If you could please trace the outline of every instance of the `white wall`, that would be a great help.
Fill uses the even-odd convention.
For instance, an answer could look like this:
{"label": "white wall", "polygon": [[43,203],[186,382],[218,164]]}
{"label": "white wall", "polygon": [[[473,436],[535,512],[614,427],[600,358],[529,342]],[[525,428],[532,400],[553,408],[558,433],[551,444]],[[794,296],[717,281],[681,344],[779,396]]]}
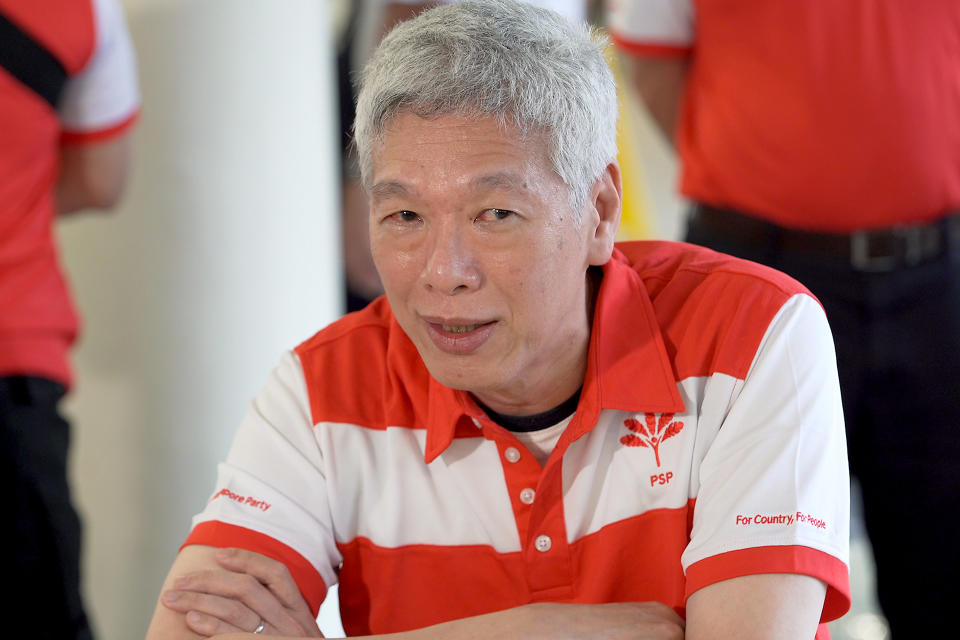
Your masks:
{"label": "white wall", "polygon": [[123,205],[108,217],[82,216],[61,226],[65,257],[87,325],[75,357],[78,383],[66,409],[75,422],[72,467],[76,500],[86,523],[85,566],[88,604],[101,640],[127,640],[143,636],[163,578],[188,529],[190,516],[201,508],[213,486],[216,462],[223,458],[241,415],[281,354],[340,314],[339,200],[333,47],[328,3],[311,0],[217,0],[189,1],[129,0],[124,3],[139,59],[143,98],[142,117],[135,134],[135,173]]}

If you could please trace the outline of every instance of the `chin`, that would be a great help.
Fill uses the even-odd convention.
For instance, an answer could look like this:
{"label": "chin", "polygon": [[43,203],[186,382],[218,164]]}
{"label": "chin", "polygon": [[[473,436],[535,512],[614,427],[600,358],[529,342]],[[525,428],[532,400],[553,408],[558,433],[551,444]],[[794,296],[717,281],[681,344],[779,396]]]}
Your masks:
{"label": "chin", "polygon": [[433,377],[439,382],[445,386],[455,389],[470,391],[477,387],[477,378],[470,371],[461,369],[452,372],[453,367],[445,366],[440,366],[430,367],[428,364],[428,369]]}
{"label": "chin", "polygon": [[489,379],[485,372],[464,362],[462,357],[454,358],[443,356],[439,358],[424,359],[427,369],[436,380],[445,386],[455,389],[472,392],[484,390],[496,386],[495,382]]}

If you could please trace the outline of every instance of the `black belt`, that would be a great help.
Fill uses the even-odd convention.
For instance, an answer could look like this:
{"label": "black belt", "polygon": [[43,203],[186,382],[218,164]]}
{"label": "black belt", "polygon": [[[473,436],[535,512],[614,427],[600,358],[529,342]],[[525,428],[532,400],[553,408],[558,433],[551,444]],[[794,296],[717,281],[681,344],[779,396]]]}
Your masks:
{"label": "black belt", "polygon": [[44,403],[55,403],[66,394],[66,387],[59,383],[48,379],[34,376],[0,376],[0,405],[7,403],[15,405],[32,405]]}
{"label": "black belt", "polygon": [[932,223],[853,232],[849,234],[812,232],[786,228],[736,211],[696,203],[691,213],[690,222],[716,235],[754,246],[766,246],[845,261],[853,268],[860,271],[881,272],[918,265],[941,257],[953,246],[960,246],[960,214],[954,213]]}

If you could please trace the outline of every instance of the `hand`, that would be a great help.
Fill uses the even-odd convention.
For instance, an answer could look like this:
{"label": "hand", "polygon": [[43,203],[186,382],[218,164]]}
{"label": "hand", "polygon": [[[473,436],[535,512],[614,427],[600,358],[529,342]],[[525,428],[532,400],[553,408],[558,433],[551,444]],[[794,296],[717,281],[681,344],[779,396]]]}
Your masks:
{"label": "hand", "polygon": [[181,576],[173,582],[174,589],[166,591],[161,595],[161,601],[167,608],[185,614],[186,623],[190,630],[204,636],[235,632],[251,632],[263,623],[263,634],[299,637],[323,637],[308,606],[285,565],[263,555],[240,549],[219,549],[214,556],[221,569],[198,571]]}
{"label": "hand", "polygon": [[571,640],[589,639],[594,640],[684,640],[685,622],[671,607],[658,602],[634,602],[630,603],[589,604],[568,604],[538,603],[511,610],[521,615],[520,623],[510,622],[514,632],[519,632],[516,636],[530,639]]}

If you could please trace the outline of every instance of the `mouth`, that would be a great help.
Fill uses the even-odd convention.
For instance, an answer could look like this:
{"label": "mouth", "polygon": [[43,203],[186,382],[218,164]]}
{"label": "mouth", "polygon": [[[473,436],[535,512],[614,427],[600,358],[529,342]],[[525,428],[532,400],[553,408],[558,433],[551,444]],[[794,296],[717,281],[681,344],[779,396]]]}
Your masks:
{"label": "mouth", "polygon": [[457,319],[424,317],[428,335],[436,347],[444,352],[459,355],[464,355],[474,352],[484,344],[494,332],[498,321],[479,321],[471,319]]}
{"label": "mouth", "polygon": [[440,324],[441,330],[447,332],[455,334],[463,334],[471,332],[488,323],[479,323],[475,324],[460,325],[448,324]]}

